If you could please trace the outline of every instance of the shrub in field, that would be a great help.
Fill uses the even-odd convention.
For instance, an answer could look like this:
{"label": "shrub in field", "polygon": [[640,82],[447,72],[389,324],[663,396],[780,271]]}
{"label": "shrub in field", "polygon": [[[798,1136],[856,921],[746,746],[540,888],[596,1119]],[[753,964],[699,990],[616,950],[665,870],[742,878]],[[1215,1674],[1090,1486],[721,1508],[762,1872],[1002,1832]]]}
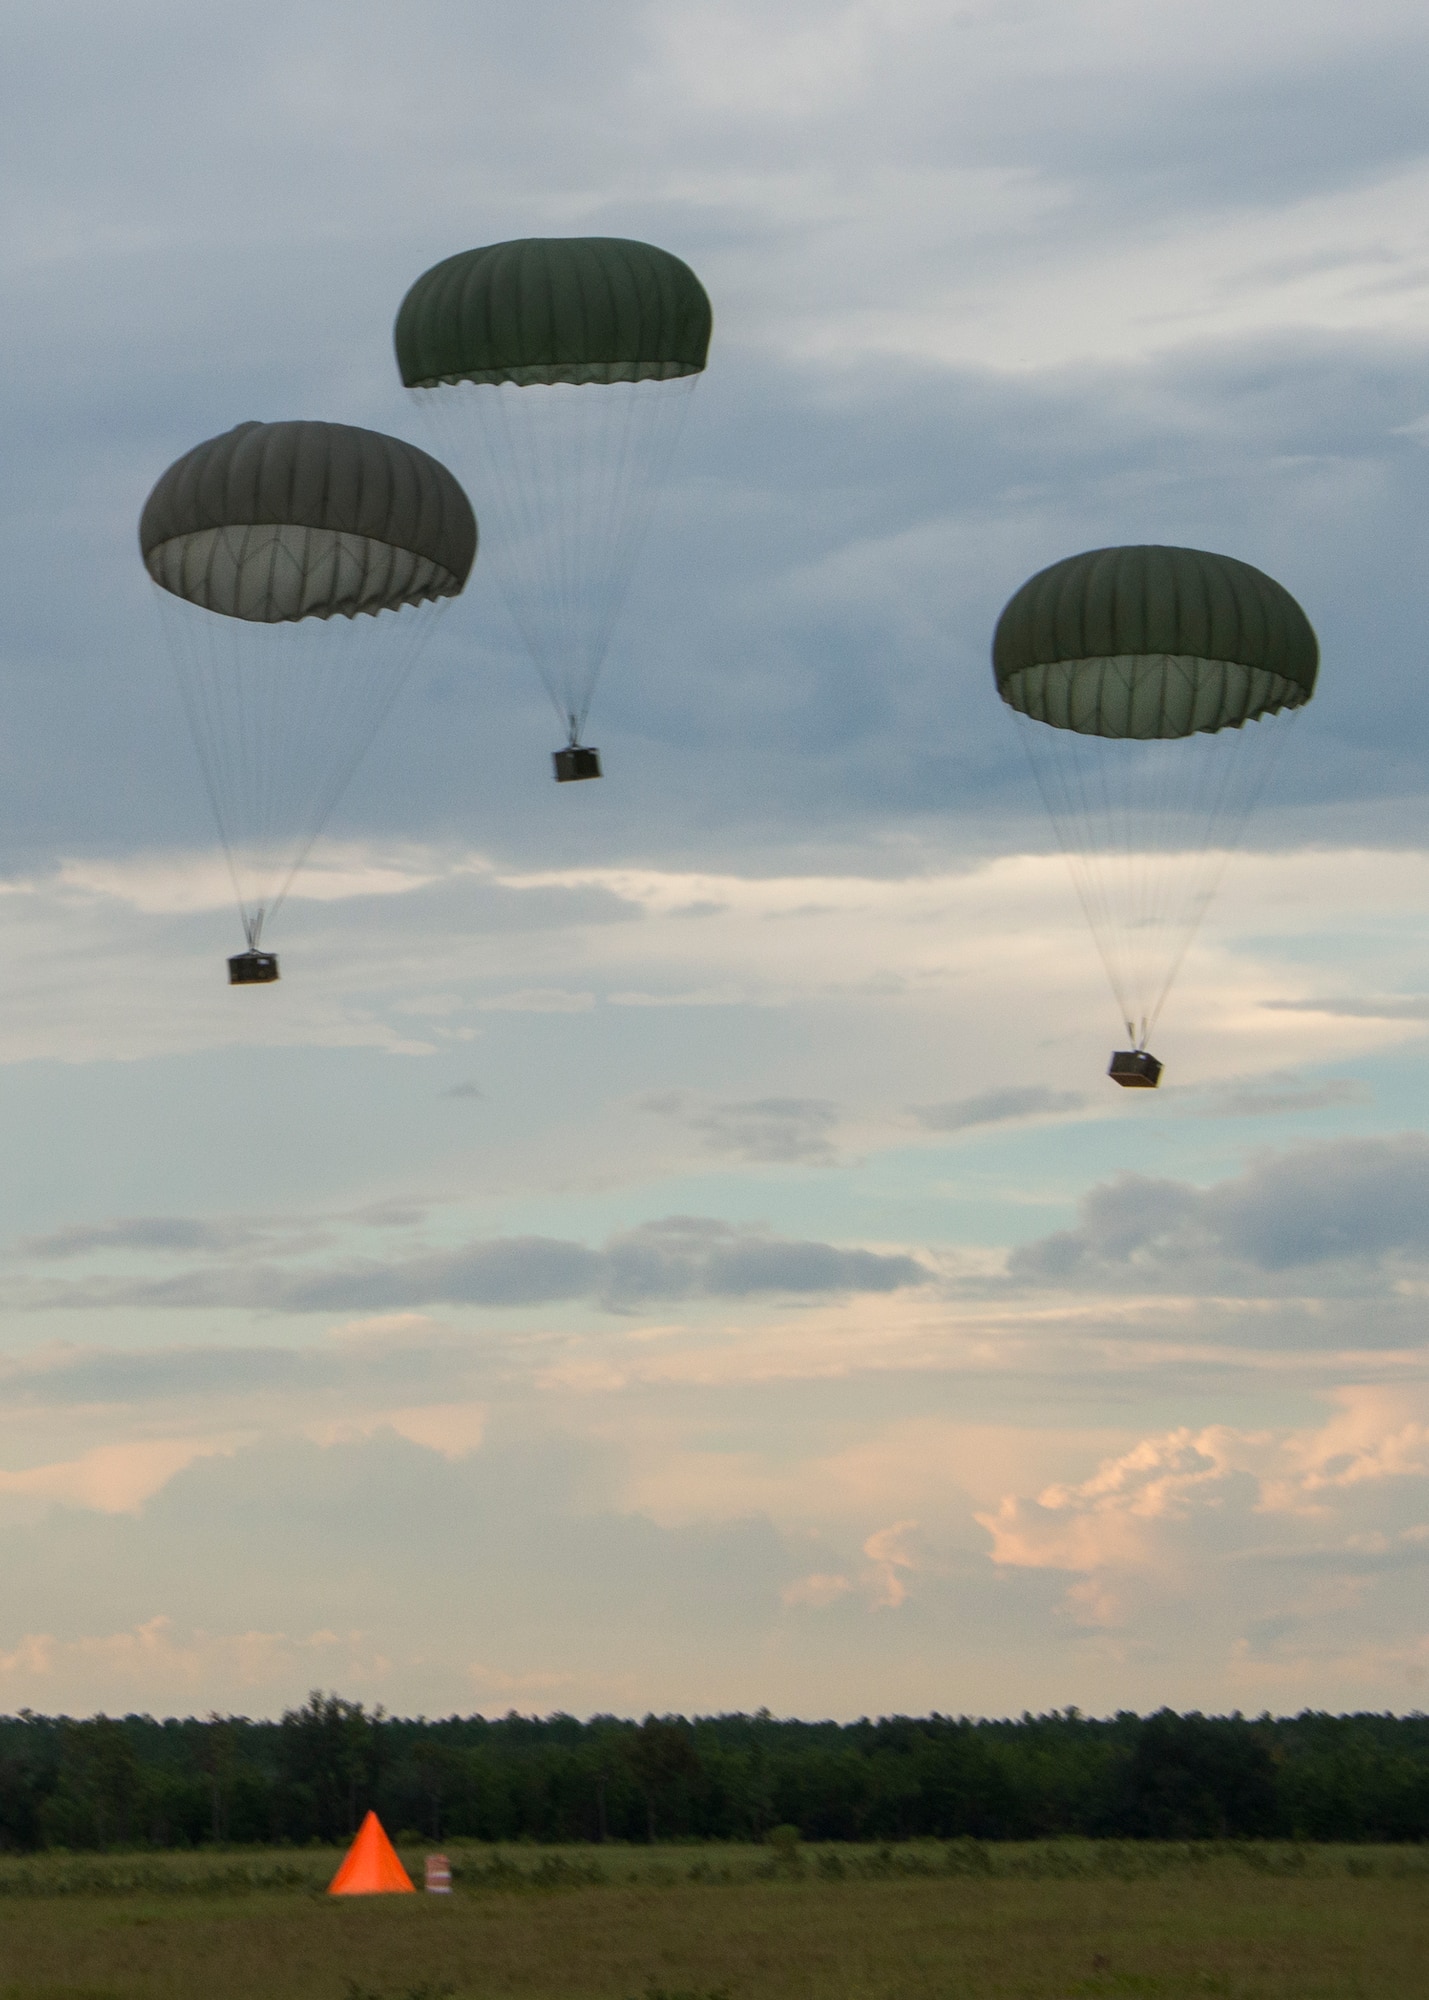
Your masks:
{"label": "shrub in field", "polygon": [[800,1851],[801,1839],[799,1827],[785,1823],[772,1827],[765,1836],[765,1843],[772,1850],[773,1866],[779,1873],[797,1877],[804,1872],[802,1855]]}
{"label": "shrub in field", "polygon": [[651,1982],[640,2000],[731,2000],[728,1987],[713,1987],[707,1990],[697,1989],[668,1989]]}
{"label": "shrub in field", "polygon": [[[454,1986],[444,1983],[423,1982],[407,1988],[401,1996],[395,1996],[393,2000],[451,2000],[457,1990]],[[387,1996],[377,1990],[364,1987],[357,1981],[348,1980],[344,2000],[389,2000]]]}

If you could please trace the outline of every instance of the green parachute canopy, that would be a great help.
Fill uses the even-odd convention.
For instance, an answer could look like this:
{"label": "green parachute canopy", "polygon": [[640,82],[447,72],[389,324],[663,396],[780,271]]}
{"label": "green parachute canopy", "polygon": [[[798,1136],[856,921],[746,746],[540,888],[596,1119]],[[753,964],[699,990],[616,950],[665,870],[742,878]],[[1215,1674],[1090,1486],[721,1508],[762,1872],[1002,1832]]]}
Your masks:
{"label": "green parachute canopy", "polygon": [[252,960],[266,919],[272,917],[399,692],[445,602],[462,591],[475,557],[478,528],[465,492],[444,465],[406,441],[338,423],[246,423],[192,448],[160,477],[142,509],[139,538],[240,909]]}
{"label": "green parachute canopy", "polygon": [[[697,276],[677,256],[644,242],[608,237],[524,239],[465,251],[434,266],[413,283],[397,311],[394,340],[399,373],[443,457],[449,456],[478,498],[494,574],[568,739],[568,751],[577,751],[595,690],[691,397],[706,365],[712,325],[711,304]],[[558,752],[557,776],[599,776],[594,751],[577,760]]]}
{"label": "green parachute canopy", "polygon": [[710,302],[696,275],[678,257],[649,244],[620,237],[521,239],[470,250],[438,263],[415,281],[399,308],[393,335],[402,382],[411,389],[456,383],[538,385],[661,381],[698,373],[705,369],[712,322]]}
{"label": "green parachute canopy", "polygon": [[333,423],[293,421],[267,424],[249,422],[196,446],[167,469],[148,496],[139,525],[141,553],[152,580],[181,599],[229,617],[264,623],[393,609],[460,593],[474,561],[478,529],[463,489],[444,466],[413,444],[367,430]]}
{"label": "green parachute canopy", "polygon": [[992,648],[998,691],[1011,708],[1056,728],[1108,738],[1173,739],[1230,728],[1308,702],[1316,681],[1319,648],[1309,621],[1290,593],[1263,572],[1235,558],[1188,549],[1149,545],[1094,550],[1058,562],[1029,579],[1012,598],[999,619]]}
{"label": "green parachute canopy", "polygon": [[999,618],[992,646],[997,692],[1017,717],[1027,752],[1131,1038],[1142,1051],[1277,754],[1289,717],[1313,695],[1318,669],[1317,637],[1295,598],[1265,573],[1233,557],[1182,548],[1145,545],[1088,551],[1051,565],[1021,585]]}

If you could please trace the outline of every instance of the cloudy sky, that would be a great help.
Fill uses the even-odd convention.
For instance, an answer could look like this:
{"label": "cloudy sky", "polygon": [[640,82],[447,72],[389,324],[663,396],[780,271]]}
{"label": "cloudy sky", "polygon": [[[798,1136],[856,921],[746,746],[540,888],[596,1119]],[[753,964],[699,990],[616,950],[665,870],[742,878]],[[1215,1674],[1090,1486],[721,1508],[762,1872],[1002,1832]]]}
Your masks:
{"label": "cloudy sky", "polygon": [[[788,1713],[1423,1706],[1429,1686],[1429,1013],[1426,624],[1429,607],[1429,17],[1407,0],[526,0],[261,0],[234,12],[153,0],[12,0],[3,96],[0,665],[0,1708],[278,1711],[318,1683],[404,1711],[772,1708]],[[555,790],[551,715],[482,559],[281,915],[282,984],[233,993],[222,982],[237,920],[133,532],[148,486],[189,445],[246,418],[326,417],[424,437],[394,377],[388,329],[407,283],[442,254],[528,232],[648,236],[688,259],[714,298],[716,338],[594,714],[606,781]],[[1026,574],[1064,554],[1122,540],[1226,549],[1280,577],[1319,629],[1324,671],[1158,1028],[1162,1091],[1122,1094],[1103,1075],[1117,1014],[986,657],[997,609]]]}

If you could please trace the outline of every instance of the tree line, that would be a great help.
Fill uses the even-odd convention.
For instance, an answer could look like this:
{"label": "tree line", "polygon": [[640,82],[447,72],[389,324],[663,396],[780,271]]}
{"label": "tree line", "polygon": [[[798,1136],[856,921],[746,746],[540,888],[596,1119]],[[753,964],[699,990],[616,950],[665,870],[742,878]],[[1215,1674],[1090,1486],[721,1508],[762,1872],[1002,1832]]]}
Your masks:
{"label": "tree line", "polygon": [[1429,1715],[1303,1713],[1292,1718],[1125,1713],[1094,1720],[1073,1709],[1001,1722],[944,1716],[810,1723],[757,1714],[646,1717],[642,1723],[606,1716],[400,1718],[318,1691],[278,1720],[44,1717],[28,1711],[0,1720],[0,1849],[25,1850],[340,1842],[374,1806],[390,1830],[433,1842],[761,1841],[777,1826],[823,1842],[941,1838],[1291,1839],[1352,1842],[1429,1840]]}

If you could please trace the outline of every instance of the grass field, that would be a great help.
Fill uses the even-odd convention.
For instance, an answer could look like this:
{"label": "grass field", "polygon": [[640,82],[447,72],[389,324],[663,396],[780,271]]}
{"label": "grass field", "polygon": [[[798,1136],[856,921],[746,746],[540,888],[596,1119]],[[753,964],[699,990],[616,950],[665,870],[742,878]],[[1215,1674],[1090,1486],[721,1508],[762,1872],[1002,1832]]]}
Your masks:
{"label": "grass field", "polygon": [[[328,1899],[322,1892],[339,1856],[319,1850],[0,1859],[0,2000],[508,2000],[952,2000],[1178,2000],[1217,1995],[1232,2000],[1429,2000],[1429,1854],[1417,1849],[1132,1846],[1071,1842],[1040,1845],[810,1849],[778,1859],[762,1848],[450,1849],[458,1886],[451,1898]],[[420,1881],[420,1852],[403,1854]]]}

